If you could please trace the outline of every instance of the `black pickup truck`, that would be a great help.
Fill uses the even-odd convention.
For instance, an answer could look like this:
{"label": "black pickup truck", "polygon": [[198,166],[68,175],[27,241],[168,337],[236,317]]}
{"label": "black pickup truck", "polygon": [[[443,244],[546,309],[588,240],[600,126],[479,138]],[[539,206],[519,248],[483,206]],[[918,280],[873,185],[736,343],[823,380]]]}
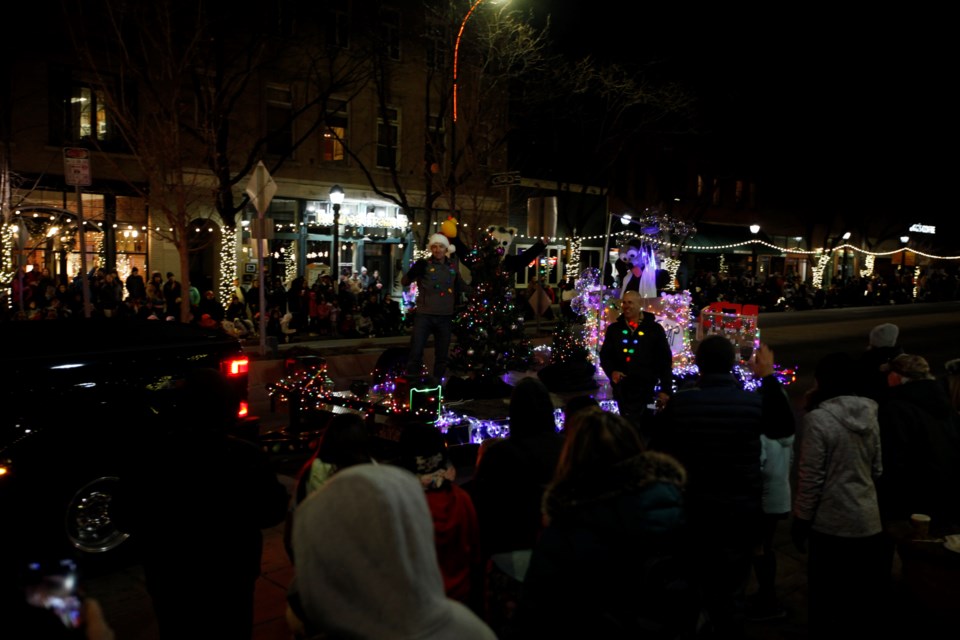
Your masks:
{"label": "black pickup truck", "polygon": [[[112,550],[129,537],[118,526],[109,509],[124,468],[136,463],[139,447],[150,446],[151,432],[177,404],[178,381],[194,368],[214,368],[224,372],[234,386],[238,400],[236,434],[250,438],[256,436],[256,418],[248,415],[248,358],[239,342],[225,333],[174,322],[148,321],[85,320],[76,322],[10,322],[0,325],[5,340],[0,355],[2,409],[0,413],[0,546],[5,554],[16,553],[20,545],[39,542],[68,546],[88,555]],[[173,462],[169,473],[178,472]],[[182,446],[191,446],[188,437]]]}

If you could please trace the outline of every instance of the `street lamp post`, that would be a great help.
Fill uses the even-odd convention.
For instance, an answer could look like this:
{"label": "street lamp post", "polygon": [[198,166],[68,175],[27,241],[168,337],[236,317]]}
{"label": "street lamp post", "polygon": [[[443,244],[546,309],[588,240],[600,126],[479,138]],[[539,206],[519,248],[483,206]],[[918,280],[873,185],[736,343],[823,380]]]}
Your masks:
{"label": "street lamp post", "polygon": [[898,272],[902,273],[906,264],[906,257],[907,245],[910,239],[908,235],[902,235],[899,239],[903,246],[900,253],[900,257],[899,261]]}
{"label": "street lamp post", "polygon": [[[844,249],[842,265],[842,282],[846,285],[848,278],[847,272],[848,270],[848,256],[849,250],[845,243],[843,250]],[[848,231],[843,234],[842,238],[845,242],[849,240],[851,236],[851,232]]]}
{"label": "street lamp post", "polygon": [[[751,242],[754,273],[754,279],[758,280],[760,275],[758,261],[758,252],[756,240],[756,237],[754,237],[752,244]],[[755,236],[759,233],[761,228],[759,224],[752,224],[749,228],[750,232]]]}
{"label": "street lamp post", "polygon": [[333,211],[333,246],[331,254],[331,260],[332,276],[335,282],[335,286],[339,288],[339,255],[340,257],[339,238],[340,210],[344,199],[344,189],[339,185],[335,185],[330,189],[329,196]]}
{"label": "street lamp post", "polygon": [[456,215],[456,131],[458,115],[458,64],[460,43],[467,22],[477,8],[484,0],[474,0],[462,21],[454,44],[453,61],[452,96],[452,111],[450,157],[450,184],[451,188],[450,203],[451,215]]}

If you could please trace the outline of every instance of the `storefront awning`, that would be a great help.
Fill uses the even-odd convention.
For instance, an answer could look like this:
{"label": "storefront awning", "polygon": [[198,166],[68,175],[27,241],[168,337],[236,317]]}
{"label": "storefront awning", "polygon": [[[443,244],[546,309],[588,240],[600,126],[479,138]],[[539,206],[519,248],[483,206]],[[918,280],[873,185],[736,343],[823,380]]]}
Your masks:
{"label": "storefront awning", "polygon": [[[761,229],[756,235],[750,231],[749,227],[741,225],[729,225],[710,223],[697,223],[696,228],[696,233],[687,238],[682,250],[700,253],[731,253],[769,255],[781,255],[780,251],[762,243],[772,243],[770,237]],[[752,240],[760,240],[760,243],[751,243]]]}

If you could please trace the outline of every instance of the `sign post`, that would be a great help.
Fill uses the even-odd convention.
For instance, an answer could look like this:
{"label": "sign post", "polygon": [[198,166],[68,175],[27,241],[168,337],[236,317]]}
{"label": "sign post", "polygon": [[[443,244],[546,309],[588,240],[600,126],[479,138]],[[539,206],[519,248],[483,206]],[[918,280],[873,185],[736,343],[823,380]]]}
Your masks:
{"label": "sign post", "polygon": [[[257,224],[263,232],[264,217],[272,198],[277,193],[277,186],[261,160],[255,168],[245,190],[257,210],[258,216]],[[264,264],[264,257],[266,238],[266,233],[260,233],[256,239],[257,251],[257,263],[259,283],[259,303],[260,315],[259,322],[260,352],[261,356],[266,356],[266,319],[267,315],[266,302]]]}
{"label": "sign post", "polygon": [[65,184],[75,186],[77,205],[80,257],[81,265],[81,279],[84,313],[85,318],[91,318],[91,301],[89,275],[87,270],[85,232],[82,201],[80,187],[92,185],[92,177],[90,169],[90,153],[87,148],[63,148]]}

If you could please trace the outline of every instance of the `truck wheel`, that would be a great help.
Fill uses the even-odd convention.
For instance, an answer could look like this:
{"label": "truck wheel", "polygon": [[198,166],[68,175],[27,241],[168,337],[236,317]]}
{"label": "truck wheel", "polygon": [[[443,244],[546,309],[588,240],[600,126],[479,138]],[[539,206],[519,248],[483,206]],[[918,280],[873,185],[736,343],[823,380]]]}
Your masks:
{"label": "truck wheel", "polygon": [[88,553],[102,553],[113,550],[129,538],[129,534],[118,529],[111,511],[112,504],[119,488],[119,478],[115,476],[102,476],[89,482],[76,491],[70,499],[65,512],[65,524],[67,536],[72,545],[79,550]]}

